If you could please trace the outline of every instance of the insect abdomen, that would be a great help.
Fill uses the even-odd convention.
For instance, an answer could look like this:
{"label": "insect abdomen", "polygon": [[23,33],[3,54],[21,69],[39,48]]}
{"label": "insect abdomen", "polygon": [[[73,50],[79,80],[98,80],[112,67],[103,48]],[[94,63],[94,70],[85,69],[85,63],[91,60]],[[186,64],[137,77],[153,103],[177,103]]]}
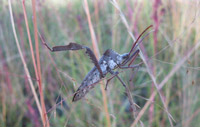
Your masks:
{"label": "insect abdomen", "polygon": [[95,84],[99,82],[101,78],[100,79],[100,74],[97,68],[95,66],[86,76],[78,89],[74,95],[72,102],[73,101],[77,101],[84,97],[89,91],[91,89],[95,86]]}

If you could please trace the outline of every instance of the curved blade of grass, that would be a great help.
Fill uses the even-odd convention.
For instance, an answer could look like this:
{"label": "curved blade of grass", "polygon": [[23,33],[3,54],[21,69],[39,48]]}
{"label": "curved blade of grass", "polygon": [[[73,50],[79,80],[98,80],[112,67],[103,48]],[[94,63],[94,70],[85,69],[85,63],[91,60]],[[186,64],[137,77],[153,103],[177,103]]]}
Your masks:
{"label": "curved blade of grass", "polygon": [[[153,74],[147,62],[147,61],[142,53],[143,52],[140,52],[140,56],[142,59],[146,67],[150,77],[152,80],[159,94],[161,100],[167,113],[169,121],[172,127],[173,125],[172,120],[174,120],[172,116],[169,112],[162,96],[158,88],[158,87],[155,76]],[[127,21],[118,4],[116,1],[117,0],[111,0],[111,2],[115,8],[117,8],[119,12],[120,17],[122,20],[127,29],[129,34],[134,41],[136,40],[134,36],[131,31]],[[138,48],[139,50],[139,47]]]}
{"label": "curved blade of grass", "polygon": [[[200,41],[190,50],[189,51],[182,59],[177,62],[176,66],[174,66],[171,70],[171,71],[159,85],[158,88],[158,90],[162,89],[163,87],[172,76],[176,73],[179,68],[180,70],[180,66],[181,68],[182,66],[186,61],[194,52],[195,51],[200,47]],[[136,125],[137,123],[140,119],[144,113],[155,97],[157,93],[157,91],[154,91],[147,102],[146,103],[145,105],[139,113],[137,117],[133,123],[132,123],[131,127],[137,126]]]}
{"label": "curved blade of grass", "polygon": [[22,61],[24,68],[26,74],[28,78],[27,78],[29,82],[34,98],[36,102],[37,107],[39,111],[41,117],[43,120],[42,114],[42,110],[39,100],[37,96],[37,93],[36,92],[32,81],[31,78],[29,71],[27,67],[27,65],[23,56],[19,43],[15,28],[15,26],[13,16],[11,2],[12,1],[8,0],[9,8],[10,15],[11,21],[13,32],[15,39],[18,51],[19,51],[20,57]]}

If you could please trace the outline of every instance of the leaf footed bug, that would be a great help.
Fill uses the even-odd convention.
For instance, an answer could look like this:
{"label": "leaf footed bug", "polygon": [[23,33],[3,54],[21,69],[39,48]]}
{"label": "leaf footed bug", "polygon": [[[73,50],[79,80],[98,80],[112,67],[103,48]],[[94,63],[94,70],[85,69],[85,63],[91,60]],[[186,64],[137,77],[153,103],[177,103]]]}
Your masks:
{"label": "leaf footed bug", "polygon": [[[81,84],[77,90],[74,94],[72,101],[74,102],[79,100],[85,96],[95,85],[96,84],[105,77],[107,73],[109,73],[113,76],[111,78],[107,80],[106,86],[105,88],[106,90],[109,82],[109,81],[115,77],[117,77],[122,84],[126,89],[127,95],[128,93],[129,102],[130,102],[132,106],[133,104],[131,100],[131,95],[129,91],[127,91],[128,89],[125,84],[119,76],[118,77],[119,72],[115,72],[113,71],[117,68],[124,69],[132,68],[132,69],[140,66],[142,63],[134,65],[131,65],[134,61],[136,57],[137,57],[139,53],[139,49],[137,49],[137,46],[143,41],[145,37],[149,35],[150,32],[145,35],[142,39],[140,39],[143,34],[150,28],[153,26],[151,25],[145,29],[140,35],[134,43],[129,53],[119,54],[111,49],[106,50],[100,60],[98,61],[93,52],[89,47],[72,42],[67,45],[61,46],[56,46],[52,48],[50,48],[44,41],[43,44],[52,52],[62,51],[71,50],[77,50],[86,49],[86,53],[90,58],[94,64],[95,65],[87,75],[86,75]],[[125,65],[129,62],[128,66]]]}

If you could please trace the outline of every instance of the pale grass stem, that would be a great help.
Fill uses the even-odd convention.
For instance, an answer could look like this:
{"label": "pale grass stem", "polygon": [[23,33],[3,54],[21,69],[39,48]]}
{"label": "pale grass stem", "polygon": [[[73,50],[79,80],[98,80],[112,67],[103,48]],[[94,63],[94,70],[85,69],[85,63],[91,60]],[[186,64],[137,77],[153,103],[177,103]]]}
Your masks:
{"label": "pale grass stem", "polygon": [[23,56],[19,43],[15,28],[15,26],[13,16],[11,2],[12,1],[8,0],[9,7],[9,11],[11,20],[12,28],[14,36],[16,42],[17,48],[19,52],[20,56],[21,59],[24,67],[25,72],[27,76],[28,81],[30,85],[31,90],[33,94],[34,98],[36,102],[37,107],[39,111],[41,117],[43,120],[42,110],[39,100],[37,96],[37,93],[36,92],[32,81],[31,78],[29,71],[27,67],[27,65]]}
{"label": "pale grass stem", "polygon": [[[142,59],[147,69],[147,71],[153,82],[153,83],[155,86],[158,92],[162,102],[167,113],[169,121],[172,127],[173,125],[171,118],[172,120],[173,118],[169,112],[167,108],[167,107],[166,103],[165,103],[163,98],[158,88],[158,87],[155,76],[153,74],[147,62],[147,61],[142,53],[143,52],[138,53],[140,54],[140,56]],[[111,2],[116,9],[117,7],[117,9],[119,12],[120,18],[121,16],[122,21],[126,27],[128,31],[129,34],[133,40],[134,41],[136,40],[131,31],[130,32],[130,28],[126,19],[117,2],[115,1],[117,0],[111,0]]]}
{"label": "pale grass stem", "polygon": [[[178,68],[179,70],[181,66],[182,68],[182,66],[191,55],[200,47],[200,41],[190,50],[189,50],[187,54],[182,59],[177,62],[176,66],[174,66],[171,70],[171,71],[164,79],[159,85],[158,88],[158,90],[162,89],[163,87],[167,82],[178,70]],[[131,127],[137,126],[136,125],[137,123],[140,119],[144,113],[147,109],[148,107],[151,103],[155,97],[157,93],[157,91],[154,91],[151,95],[149,99],[146,103],[145,105],[139,113],[136,119],[132,124]]]}
{"label": "pale grass stem", "polygon": [[[91,18],[90,14],[87,0],[84,0],[85,12],[86,13],[89,26],[91,36],[93,48],[94,52],[96,57],[99,58],[100,56],[100,54],[98,46],[97,41],[93,27],[91,20]],[[106,114],[107,126],[110,127],[111,125],[110,115],[109,115],[107,103],[107,98],[105,90],[103,86],[103,82],[100,82],[101,86],[100,84],[103,97],[104,107],[104,109]]]}
{"label": "pale grass stem", "polygon": [[[49,121],[48,123],[47,117],[45,105],[43,95],[42,87],[41,76],[41,72],[39,71],[40,69],[38,70],[36,63],[36,59],[35,58],[33,49],[32,42],[30,34],[30,30],[29,29],[27,16],[26,11],[25,4],[25,0],[22,1],[23,10],[25,21],[27,33],[28,34],[29,44],[31,51],[32,60],[34,67],[36,77],[39,88],[40,97],[40,101],[42,106],[42,118],[43,126],[46,126],[47,123],[47,127],[49,126]],[[38,58],[39,60],[38,56],[39,50],[40,49],[36,48],[36,53],[37,61],[39,61]],[[36,32],[37,35],[37,30],[35,30],[35,27],[37,27],[35,23],[36,22],[34,19],[34,33]],[[33,1],[33,7],[35,3]],[[33,11],[34,16],[36,14],[34,14],[35,12]],[[40,66],[40,65],[41,64],[37,65]],[[37,40],[36,38],[35,40]],[[37,41],[36,43],[38,43]]]}
{"label": "pale grass stem", "polygon": [[[32,4],[33,18],[34,31],[35,41],[36,57],[38,76],[39,90],[40,95],[40,99],[42,107],[43,115],[44,119],[44,123],[46,123],[43,125],[49,127],[50,126],[49,124],[48,117],[46,113],[46,109],[45,105],[43,92],[42,85],[41,67],[40,62],[39,46],[38,40],[37,27],[37,22],[36,7],[36,1],[34,0],[32,0]],[[27,25],[26,27],[28,27]]]}

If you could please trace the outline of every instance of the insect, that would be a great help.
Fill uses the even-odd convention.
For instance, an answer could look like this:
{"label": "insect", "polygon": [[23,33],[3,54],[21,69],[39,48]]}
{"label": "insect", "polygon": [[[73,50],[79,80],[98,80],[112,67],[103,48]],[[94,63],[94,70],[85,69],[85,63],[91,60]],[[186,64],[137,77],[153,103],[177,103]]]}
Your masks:
{"label": "insect", "polygon": [[[137,49],[137,47],[149,33],[142,39],[139,42],[139,40],[141,37],[152,25],[151,25],[145,29],[140,35],[137,39],[135,43],[133,45],[129,53],[119,54],[118,53],[111,49],[106,50],[100,60],[98,61],[93,52],[89,47],[72,42],[67,45],[63,46],[56,46],[52,48],[50,48],[45,42],[44,45],[52,52],[62,51],[71,50],[79,50],[86,49],[86,53],[90,58],[94,64],[95,65],[87,75],[86,75],[81,84],[77,90],[74,94],[72,101],[74,102],[79,100],[85,96],[95,85],[109,73],[113,75],[112,76],[109,80],[108,78],[105,89],[107,89],[107,88],[109,81],[115,77],[117,77],[119,80],[123,85],[126,89],[126,85],[125,84],[118,75],[120,73],[117,71],[113,71],[117,68],[123,69],[134,68],[138,67],[142,64],[131,65],[139,53],[139,49]],[[125,65],[129,62],[128,66]]]}

